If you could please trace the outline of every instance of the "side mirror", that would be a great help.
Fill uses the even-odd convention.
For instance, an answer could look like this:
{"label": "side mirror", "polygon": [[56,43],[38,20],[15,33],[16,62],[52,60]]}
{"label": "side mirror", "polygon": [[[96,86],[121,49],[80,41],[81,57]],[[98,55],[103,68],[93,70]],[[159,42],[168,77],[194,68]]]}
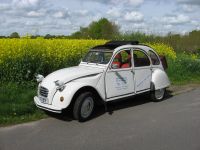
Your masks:
{"label": "side mirror", "polygon": [[119,67],[120,66],[116,64],[112,64],[111,67],[113,69],[118,69]]}

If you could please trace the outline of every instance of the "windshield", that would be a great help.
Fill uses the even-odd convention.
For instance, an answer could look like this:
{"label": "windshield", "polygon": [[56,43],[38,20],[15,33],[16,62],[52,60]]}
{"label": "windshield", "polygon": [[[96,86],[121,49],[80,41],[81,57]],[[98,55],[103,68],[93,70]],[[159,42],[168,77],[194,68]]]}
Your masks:
{"label": "windshield", "polygon": [[83,62],[91,63],[106,64],[110,61],[110,59],[112,56],[112,52],[98,51],[91,51],[89,52],[88,52],[83,60]]}

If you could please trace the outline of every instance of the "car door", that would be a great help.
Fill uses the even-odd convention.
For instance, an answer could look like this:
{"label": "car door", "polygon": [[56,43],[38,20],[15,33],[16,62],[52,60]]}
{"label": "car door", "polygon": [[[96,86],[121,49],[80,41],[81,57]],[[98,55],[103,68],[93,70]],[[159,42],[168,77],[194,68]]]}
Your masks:
{"label": "car door", "polygon": [[105,79],[106,91],[106,95],[108,100],[112,98],[123,96],[133,93],[134,93],[134,77],[132,65],[132,55],[131,50],[129,50],[125,49],[127,50],[122,50],[117,53],[112,61],[108,70],[106,73]]}
{"label": "car door", "polygon": [[135,80],[135,92],[138,93],[150,90],[152,74],[151,65],[150,60],[147,54],[142,50],[136,49],[134,50],[133,51],[133,58],[134,64]]}

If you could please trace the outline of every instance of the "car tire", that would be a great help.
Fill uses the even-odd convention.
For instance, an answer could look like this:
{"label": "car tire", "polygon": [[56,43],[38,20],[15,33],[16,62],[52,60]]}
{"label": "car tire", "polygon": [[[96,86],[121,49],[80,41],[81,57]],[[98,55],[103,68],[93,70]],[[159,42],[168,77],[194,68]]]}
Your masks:
{"label": "car tire", "polygon": [[166,90],[166,88],[163,88],[161,89],[151,91],[150,97],[151,95],[151,100],[155,102],[159,102],[163,100],[165,96]]}
{"label": "car tire", "polygon": [[74,104],[73,111],[74,120],[75,119],[79,121],[79,122],[83,122],[89,120],[94,110],[95,103],[93,94],[90,92],[83,92],[85,93],[81,93],[77,98]]}

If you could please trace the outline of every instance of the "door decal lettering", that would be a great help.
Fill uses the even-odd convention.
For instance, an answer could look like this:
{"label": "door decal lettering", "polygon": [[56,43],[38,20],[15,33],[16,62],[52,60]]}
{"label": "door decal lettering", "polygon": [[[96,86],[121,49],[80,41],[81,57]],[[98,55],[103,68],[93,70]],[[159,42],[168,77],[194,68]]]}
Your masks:
{"label": "door decal lettering", "polygon": [[115,79],[115,88],[119,91],[128,89],[128,83],[127,85],[128,81],[127,83],[127,77],[124,77],[122,76],[117,72],[115,73],[117,77]]}
{"label": "door decal lettering", "polygon": [[120,91],[123,90],[128,89],[127,78],[128,77],[122,77],[124,78],[120,77],[121,78],[117,77],[116,76],[115,83],[115,88]]}

